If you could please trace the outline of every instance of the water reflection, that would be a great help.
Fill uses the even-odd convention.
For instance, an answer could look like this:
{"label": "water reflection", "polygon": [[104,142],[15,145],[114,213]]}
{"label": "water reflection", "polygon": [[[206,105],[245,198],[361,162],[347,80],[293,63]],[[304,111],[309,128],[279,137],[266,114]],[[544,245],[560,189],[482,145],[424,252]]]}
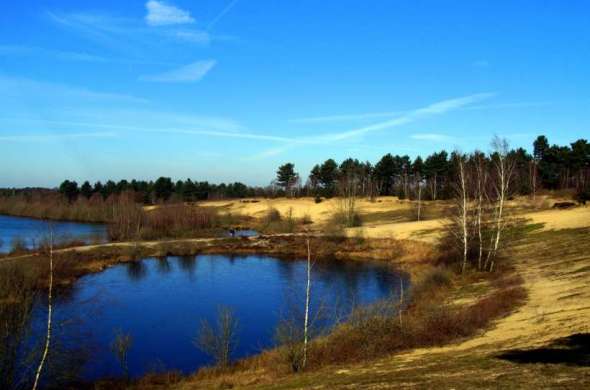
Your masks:
{"label": "water reflection", "polygon": [[[301,324],[305,297],[306,273],[306,260],[281,260],[266,256],[199,255],[195,256],[161,257],[129,262],[112,267],[100,273],[84,276],[71,288],[62,291],[56,302],[56,322],[63,325],[55,338],[73,351],[80,348],[91,353],[92,358],[83,364],[82,377],[90,380],[106,376],[120,375],[120,367],[110,349],[117,328],[131,334],[135,342],[129,353],[129,369],[132,376],[141,375],[156,364],[189,373],[200,366],[211,363],[209,357],[196,350],[191,342],[201,320],[214,321],[218,305],[231,306],[239,318],[240,326],[238,357],[247,356],[274,345],[273,334],[281,318],[290,318]],[[381,265],[332,261],[321,261],[314,264],[312,271],[312,293],[311,312],[314,329],[319,331],[347,318],[355,305],[363,305],[399,292],[399,276]],[[36,313],[40,325],[46,318],[46,311],[39,309]],[[82,351],[75,356],[84,356]]]}
{"label": "water reflection", "polygon": [[160,257],[156,257],[157,263],[157,268],[159,272],[159,273],[164,274],[169,273],[171,270],[171,266],[167,256],[158,256]]}
{"label": "water reflection", "polygon": [[197,264],[197,257],[193,255],[191,256],[182,256],[178,257],[178,262],[181,269],[182,270],[187,274],[192,277],[194,276]]}
{"label": "water reflection", "polygon": [[127,274],[131,280],[138,281],[142,279],[146,276],[147,272],[147,268],[143,261],[131,261],[126,263]]}

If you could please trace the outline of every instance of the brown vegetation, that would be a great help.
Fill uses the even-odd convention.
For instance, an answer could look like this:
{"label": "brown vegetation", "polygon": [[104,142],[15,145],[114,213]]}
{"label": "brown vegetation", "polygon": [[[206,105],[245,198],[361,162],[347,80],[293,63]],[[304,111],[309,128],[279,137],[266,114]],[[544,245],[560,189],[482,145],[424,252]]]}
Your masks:
{"label": "brown vegetation", "polygon": [[22,193],[10,196],[0,196],[0,214],[19,216],[41,219],[58,220],[64,220],[84,222],[110,222],[113,218],[113,206],[118,200],[118,196],[115,195],[105,200],[98,194],[88,199],[84,197],[79,197],[75,202],[70,202],[62,195],[58,193],[50,191],[34,191],[30,193]]}
{"label": "brown vegetation", "polygon": [[203,235],[205,231],[220,227],[221,221],[215,211],[206,208],[176,204],[145,211],[133,202],[118,204],[115,214],[115,218],[108,228],[109,236],[113,241],[136,240],[148,240],[164,238],[176,238]]}

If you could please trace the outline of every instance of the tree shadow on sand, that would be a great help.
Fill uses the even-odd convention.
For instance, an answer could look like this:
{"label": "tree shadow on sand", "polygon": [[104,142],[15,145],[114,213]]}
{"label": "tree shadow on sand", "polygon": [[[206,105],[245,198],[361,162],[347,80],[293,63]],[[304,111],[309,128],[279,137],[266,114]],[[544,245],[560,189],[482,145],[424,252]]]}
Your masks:
{"label": "tree shadow on sand", "polygon": [[578,333],[563,338],[557,339],[546,346],[538,348],[525,350],[511,350],[503,352],[495,357],[502,359],[522,364],[531,363],[562,364],[586,367],[590,366],[590,333]]}

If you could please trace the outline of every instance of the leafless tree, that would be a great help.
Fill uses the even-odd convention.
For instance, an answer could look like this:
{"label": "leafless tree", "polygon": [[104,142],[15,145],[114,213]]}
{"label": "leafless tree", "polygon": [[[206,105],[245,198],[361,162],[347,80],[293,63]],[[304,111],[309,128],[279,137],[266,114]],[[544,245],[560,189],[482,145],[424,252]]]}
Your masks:
{"label": "leafless tree", "polygon": [[417,200],[417,219],[419,222],[421,218],[422,198],[422,178],[419,172],[418,171],[415,175],[415,189]]}
{"label": "leafless tree", "polygon": [[475,182],[473,186],[475,203],[476,203],[474,223],[477,234],[478,246],[478,258],[477,262],[478,266],[478,270],[482,270],[484,249],[484,240],[482,232],[482,226],[484,222],[484,214],[486,210],[485,202],[487,197],[486,194],[486,190],[488,182],[488,172],[486,166],[485,156],[480,152],[476,151],[472,157],[472,161],[474,168],[474,176]]}
{"label": "leafless tree", "polygon": [[32,389],[36,390],[38,386],[40,377],[42,371],[49,352],[51,339],[52,325],[52,318],[53,304],[52,300],[53,288],[53,231],[51,225],[49,225],[49,270],[48,301],[48,306],[47,327],[45,344],[41,360],[37,369],[34,382]]}
{"label": "leafless tree", "polygon": [[131,348],[133,343],[133,339],[131,335],[127,333],[123,333],[121,330],[117,330],[115,338],[111,345],[111,349],[116,356],[123,371],[126,378],[129,379],[128,353]]}
{"label": "leafless tree", "polygon": [[[275,339],[285,356],[293,371],[296,372],[304,370],[308,363],[310,340],[316,335],[320,334],[322,330],[321,321],[326,319],[325,312],[327,307],[338,309],[338,305],[331,301],[329,306],[320,301],[315,303],[313,313],[311,309],[312,287],[312,272],[314,265],[311,253],[311,241],[308,237],[306,241],[307,251],[305,301],[302,306],[297,298],[290,306],[279,323],[275,333]],[[339,313],[336,312],[336,321]]]}
{"label": "leafless tree", "polygon": [[514,162],[508,157],[509,145],[506,139],[502,139],[496,136],[492,141],[492,161],[494,173],[494,179],[492,182],[492,189],[494,198],[493,231],[491,239],[491,243],[486,260],[485,268],[489,267],[489,271],[493,271],[495,260],[500,244],[503,229],[505,225],[505,204],[509,193],[514,167]]}
{"label": "leafless tree", "polygon": [[223,368],[228,367],[231,361],[231,357],[238,345],[238,337],[239,323],[232,309],[228,307],[221,306],[218,308],[217,321],[217,327],[215,330],[205,319],[201,323],[200,330],[198,335],[193,342],[195,346],[213,358],[218,366]]}
{"label": "leafless tree", "polygon": [[529,162],[529,169],[530,181],[532,197],[533,201],[536,199],[537,177],[537,165],[538,163],[536,159],[534,159]]}
{"label": "leafless tree", "polygon": [[402,315],[404,300],[404,292],[403,279],[400,275],[400,287],[399,306],[398,310],[399,314],[399,318],[400,330],[403,326]]}
{"label": "leafless tree", "polygon": [[358,179],[354,173],[349,173],[345,178],[340,181],[341,205],[341,211],[344,217],[345,221],[345,226],[350,227],[355,226],[357,217],[356,212],[356,206],[358,182]]}
{"label": "leafless tree", "polygon": [[305,306],[304,329],[304,336],[303,355],[302,368],[305,369],[307,361],[308,346],[309,332],[309,315],[311,295],[311,266],[312,268],[311,257],[310,240],[308,236],[306,241],[307,247],[307,274],[306,293]]}
{"label": "leafless tree", "polygon": [[456,194],[456,205],[457,211],[454,217],[458,230],[455,234],[457,235],[462,247],[462,257],[461,270],[463,274],[466,269],[468,260],[469,238],[468,220],[470,203],[468,191],[468,182],[464,158],[462,154],[457,152],[455,155],[455,162],[457,170],[457,181],[454,187]]}

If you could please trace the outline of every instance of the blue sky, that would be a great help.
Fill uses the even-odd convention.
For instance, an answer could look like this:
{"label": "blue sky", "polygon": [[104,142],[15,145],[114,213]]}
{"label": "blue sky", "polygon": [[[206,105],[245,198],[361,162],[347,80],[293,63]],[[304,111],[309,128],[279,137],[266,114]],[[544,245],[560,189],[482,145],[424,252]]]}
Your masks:
{"label": "blue sky", "polygon": [[2,2],[0,9],[0,186],[54,186],[66,178],[97,180],[130,178],[151,179],[161,175],[212,181],[241,181],[258,186],[270,183],[279,164],[291,160],[304,178],[313,164],[331,157],[339,161],[349,156],[376,162],[384,153],[424,155],[440,149],[487,150],[492,135],[507,136],[512,146],[530,147],[535,135],[546,134],[551,142],[565,144],[590,134],[590,3],[586,1],[278,1],[237,0],[113,1],[90,2],[40,0],[27,2]]}

